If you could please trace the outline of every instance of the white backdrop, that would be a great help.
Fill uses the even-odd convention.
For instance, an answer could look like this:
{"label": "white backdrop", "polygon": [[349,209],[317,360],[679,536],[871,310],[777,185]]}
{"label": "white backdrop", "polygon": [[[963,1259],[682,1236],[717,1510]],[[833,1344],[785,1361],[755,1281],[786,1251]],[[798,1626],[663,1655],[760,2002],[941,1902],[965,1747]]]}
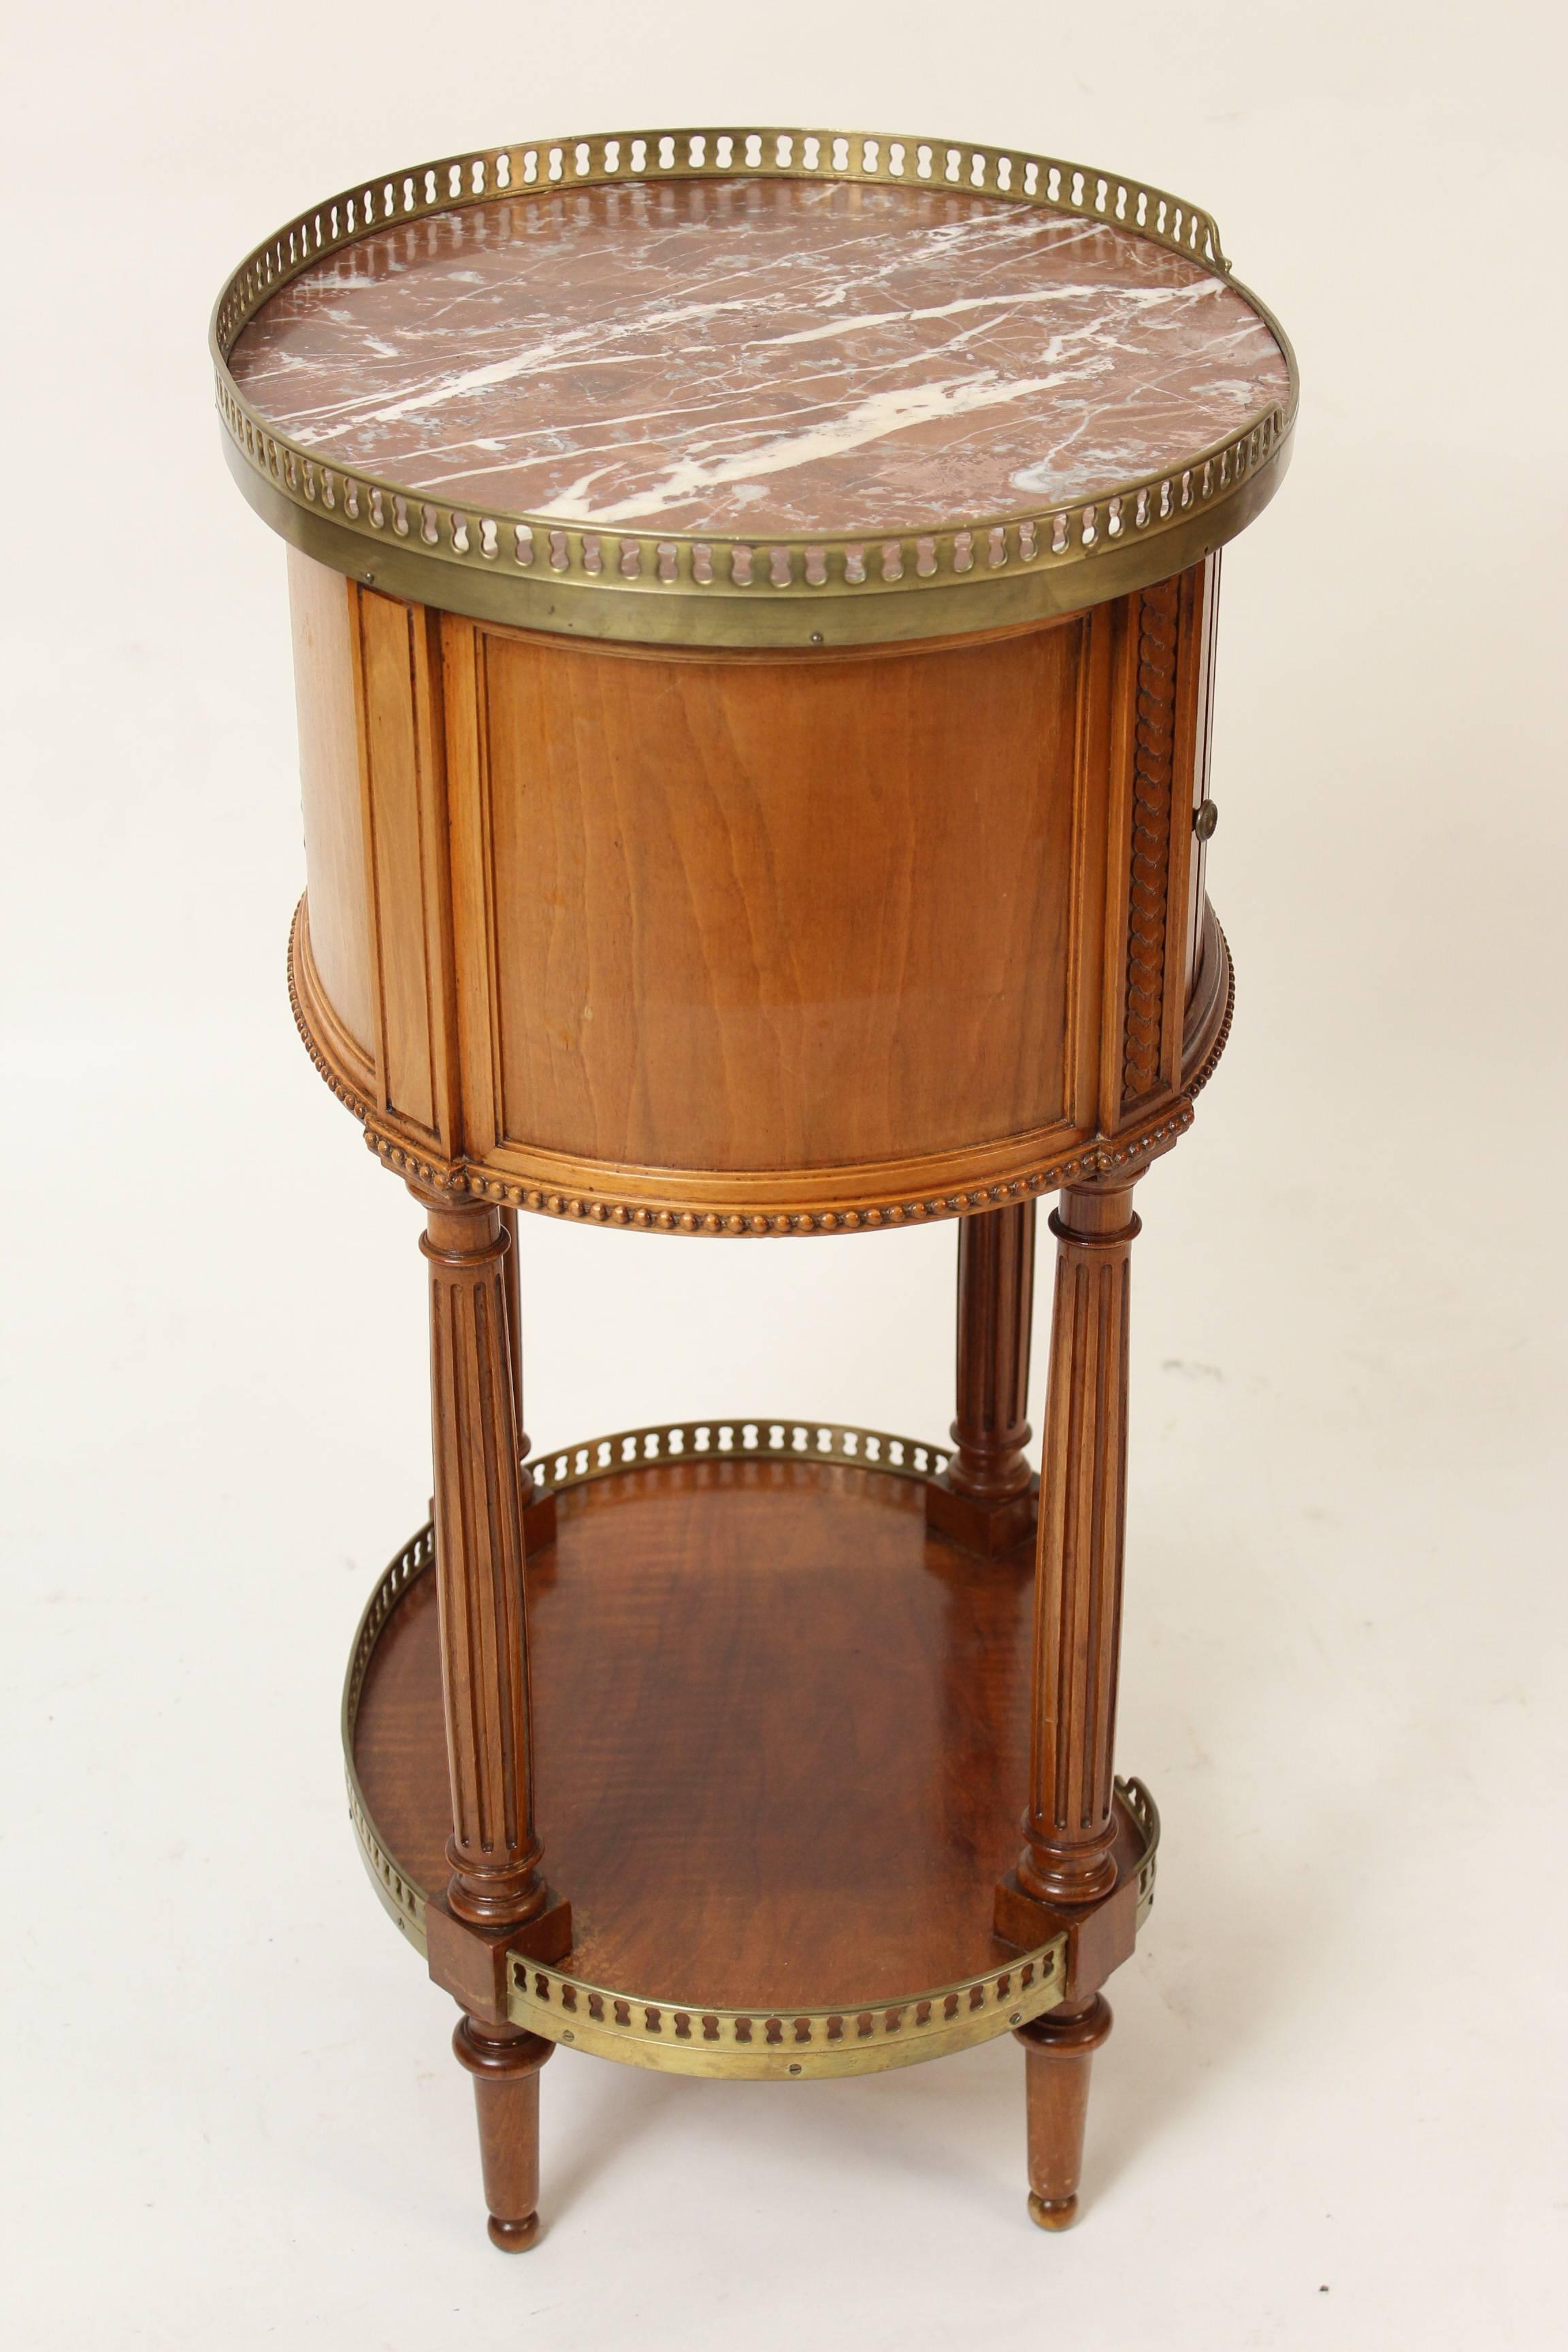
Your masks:
{"label": "white backdrop", "polygon": [[[1563,767],[1559,18],[1545,6],[1211,0],[1103,9],[1023,0],[664,1],[109,6],[30,11],[6,132],[5,1059],[7,1355],[4,1675],[5,2294],[18,2345],[341,2348],[455,2343],[470,2327],[577,2347],[1016,2345],[1536,2347],[1559,2340],[1563,2210]],[[423,1284],[413,1203],[373,1165],[296,1045],[281,956],[301,867],[281,547],[244,508],[222,467],[204,342],[208,307],[229,266],[300,205],[361,174],[471,144],[567,130],[731,119],[937,131],[1085,157],[1194,196],[1298,343],[1305,396],[1291,478],[1226,562],[1211,882],[1239,968],[1236,1034],[1193,1133],[1143,1187],[1121,1763],[1152,1781],[1167,1824],[1161,1892],[1097,2071],[1082,2227],[1058,2242],[1025,2218],[1021,2058],[1011,2043],[856,2084],[703,2087],[561,2056],[543,2077],[546,2238],[521,2263],[485,2244],[468,2085],[447,2053],[451,2013],[375,1908],[342,1819],[335,1700],[352,1626],[378,1568],[422,1516],[427,1486]],[[700,1410],[803,1410],[935,1436],[949,1419],[953,1232],[711,1249],[529,1222],[523,1250],[533,1434],[548,1442]]]}

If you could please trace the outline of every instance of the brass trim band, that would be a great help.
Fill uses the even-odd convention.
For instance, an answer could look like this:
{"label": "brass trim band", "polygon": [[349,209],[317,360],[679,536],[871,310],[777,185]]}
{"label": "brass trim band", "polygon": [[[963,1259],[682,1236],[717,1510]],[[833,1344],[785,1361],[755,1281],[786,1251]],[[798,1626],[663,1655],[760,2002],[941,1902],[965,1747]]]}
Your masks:
{"label": "brass trim band", "polygon": [[[508,2008],[510,2021],[553,2042],[647,2068],[700,2076],[782,2080],[874,2073],[932,2058],[1014,2031],[1058,2004],[1065,1995],[1067,1937],[1063,1934],[984,1974],[898,1998],[847,2002],[833,2010],[742,2011],[668,2000],[595,1984],[514,1953],[510,1956]],[[558,1495],[598,1479],[664,1462],[826,1460],[919,1481],[939,1474],[949,1449],[857,1427],[767,1415],[739,1415],[621,1433],[545,1453],[530,1460],[537,1491]],[[424,1954],[426,1893],[401,1870],[381,1840],[354,1768],[354,1736],[361,1694],[377,1643],[407,1588],[434,1567],[434,1531],[427,1522],[398,1553],[378,1581],[357,1628],[344,1684],[341,1721],[350,1816],[361,1853],[379,1899],[407,1940]],[[1133,1779],[1115,1782],[1119,1803],[1142,1833],[1134,1922],[1140,1929],[1153,1899],[1160,1818],[1145,1786]]]}
{"label": "brass trim band", "polygon": [[1067,1936],[1064,1931],[1037,1950],[986,1975],[899,2000],[845,2005],[837,2011],[744,2011],[656,2001],[600,1988],[522,1958],[512,1960],[508,2001],[509,2020],[549,2040],[645,2068],[700,2076],[752,2079],[820,2078],[887,2071],[969,2047],[1026,2023],[1059,2003],[1065,1995]]}
{"label": "brass trim band", "polygon": [[272,294],[321,258],[389,225],[487,202],[625,181],[774,177],[952,190],[1105,223],[1172,249],[1228,281],[1229,268],[1210,215],[1171,194],[1094,168],[987,146],[906,136],[771,129],[627,131],[512,145],[405,168],[313,205],[253,252],[228,280],[214,310],[210,341],[228,461],[245,497],[270,525],[310,557],[394,596],[482,619],[556,633],[659,644],[795,646],[868,643],[945,635],[1077,610],[1171,576],[1237,534],[1274,494],[1288,462],[1297,403],[1297,367],[1284,331],[1249,289],[1235,286],[1275,334],[1289,364],[1289,398],[1177,466],[1060,506],[950,521],[927,530],[887,529],[743,541],[733,534],[597,530],[503,509],[460,509],[389,480],[329,464],[276,429],[243,399],[226,363],[237,336]]}

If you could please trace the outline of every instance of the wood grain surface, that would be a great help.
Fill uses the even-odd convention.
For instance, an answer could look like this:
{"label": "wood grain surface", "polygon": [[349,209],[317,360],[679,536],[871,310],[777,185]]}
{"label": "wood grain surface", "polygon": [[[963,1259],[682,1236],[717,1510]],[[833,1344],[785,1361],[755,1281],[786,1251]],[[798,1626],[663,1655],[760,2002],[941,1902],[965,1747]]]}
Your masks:
{"label": "wood grain surface", "polygon": [[373,922],[362,799],[359,709],[363,695],[353,644],[358,602],[342,578],[290,550],[288,558],[300,752],[302,830],[310,895],[312,952],[322,994],[360,1062],[346,1074],[373,1084],[377,1033]]}
{"label": "wood grain surface", "polygon": [[647,662],[495,631],[482,633],[480,699],[486,751],[482,829],[493,863],[493,987],[501,1140],[632,1165],[736,1170],[868,1162],[1028,1132],[1064,1119],[1079,668],[1087,623],[1069,622],[983,646],[850,663]]}
{"label": "wood grain surface", "polygon": [[1073,616],[929,644],[768,653],[585,644],[405,604],[292,556],[310,887],[291,963],[296,1014],[312,1057],[390,1167],[433,1188],[469,1189],[505,1206],[658,1230],[753,1234],[841,1231],[988,1209],[1142,1164],[1174,1143],[1192,1115],[1185,1090],[1223,1043],[1223,1002],[1204,986],[1190,809],[1202,795],[1214,583],[1204,567]]}
{"label": "wood grain surface", "polygon": [[[528,1560],[537,1817],[550,1879],[574,1906],[574,1974],[693,2005],[826,2007],[941,1985],[1016,1958],[992,1932],[995,1882],[1013,1859],[1027,1785],[1032,1561],[1026,1549],[1002,1561],[983,1560],[926,1529],[921,1483],[826,1464],[704,1463],[632,1470],[560,1496],[558,1542]],[[424,1886],[444,1885],[450,1823],[433,1575],[412,1585],[378,1643],[361,1700],[354,1757],[368,1806],[389,1852]]]}

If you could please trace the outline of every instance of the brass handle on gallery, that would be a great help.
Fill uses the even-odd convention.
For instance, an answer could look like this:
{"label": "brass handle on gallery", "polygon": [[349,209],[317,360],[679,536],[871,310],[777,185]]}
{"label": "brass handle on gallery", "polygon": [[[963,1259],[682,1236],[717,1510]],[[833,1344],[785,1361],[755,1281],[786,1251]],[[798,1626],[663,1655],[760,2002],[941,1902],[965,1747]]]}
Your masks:
{"label": "brass handle on gallery", "polygon": [[1205,797],[1195,807],[1193,814],[1193,829],[1198,840],[1205,843],[1213,836],[1217,825],[1218,816],[1217,806],[1213,800]]}

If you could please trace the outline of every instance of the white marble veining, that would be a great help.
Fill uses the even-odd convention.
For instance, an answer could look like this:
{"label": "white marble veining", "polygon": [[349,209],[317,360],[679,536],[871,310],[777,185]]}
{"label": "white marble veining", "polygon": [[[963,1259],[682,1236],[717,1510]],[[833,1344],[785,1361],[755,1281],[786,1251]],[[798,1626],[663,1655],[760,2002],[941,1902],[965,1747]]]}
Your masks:
{"label": "white marble veining", "polygon": [[270,422],[328,462],[360,468],[424,495],[593,525],[792,534],[928,527],[1089,499],[1141,476],[1176,469],[1285,397],[1286,362],[1266,321],[1228,283],[1181,257],[1114,227],[988,198],[872,185],[759,180],[631,184],[505,199],[379,231],[315,266],[273,297],[238,340],[230,364],[244,396]]}

